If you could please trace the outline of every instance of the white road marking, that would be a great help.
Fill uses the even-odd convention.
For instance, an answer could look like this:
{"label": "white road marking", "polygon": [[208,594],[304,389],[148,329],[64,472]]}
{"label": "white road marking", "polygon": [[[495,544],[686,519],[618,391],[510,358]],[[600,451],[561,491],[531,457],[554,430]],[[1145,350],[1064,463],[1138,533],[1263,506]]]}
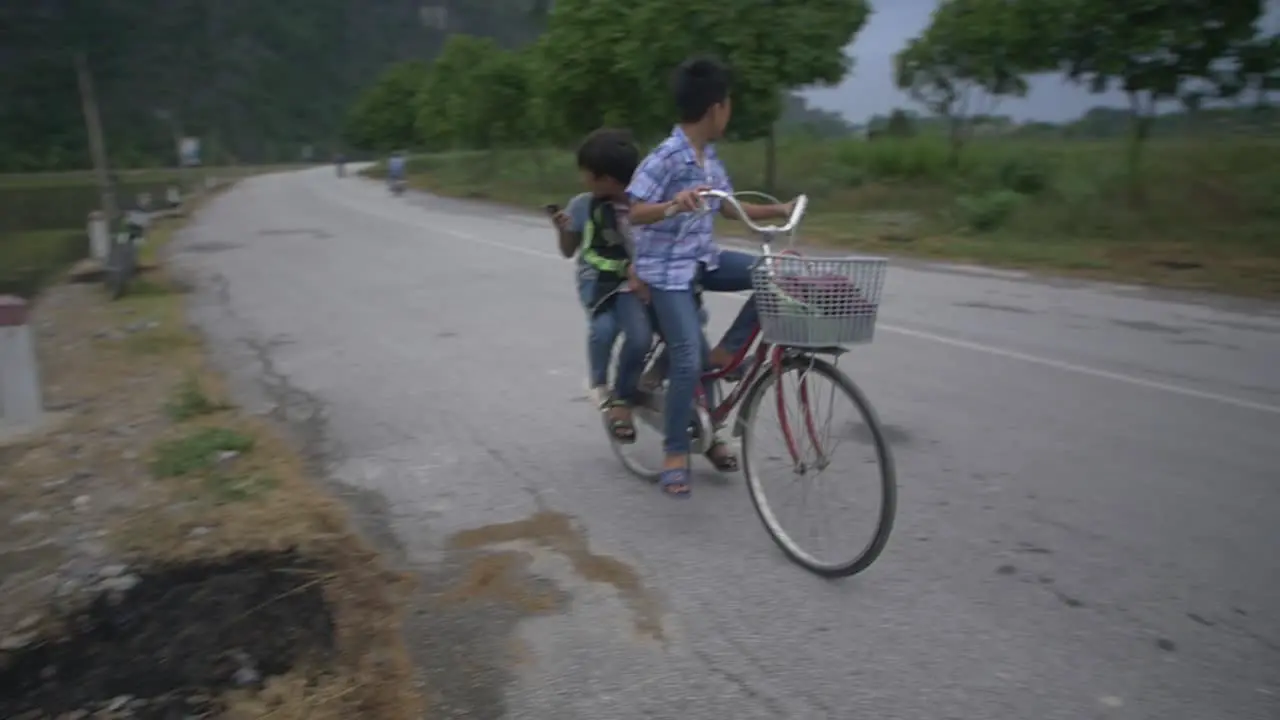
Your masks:
{"label": "white road marking", "polygon": [[[890,324],[880,323],[876,327],[883,331],[920,340],[925,340],[953,347],[1024,362],[1065,372],[1107,380],[1172,394],[1214,402],[1239,408],[1280,415],[1280,406],[1252,401],[1236,397],[1143,378],[1135,376],[1024,353],[1018,351]],[[382,213],[345,201],[351,196],[330,194],[331,199],[359,212],[385,220],[390,220],[420,230],[425,228],[473,243],[489,246],[499,249],[563,263],[565,258],[557,254],[497,241],[444,227],[433,226],[420,220],[397,217],[395,213]],[[709,297],[744,299],[748,294],[719,294],[711,293]]]}

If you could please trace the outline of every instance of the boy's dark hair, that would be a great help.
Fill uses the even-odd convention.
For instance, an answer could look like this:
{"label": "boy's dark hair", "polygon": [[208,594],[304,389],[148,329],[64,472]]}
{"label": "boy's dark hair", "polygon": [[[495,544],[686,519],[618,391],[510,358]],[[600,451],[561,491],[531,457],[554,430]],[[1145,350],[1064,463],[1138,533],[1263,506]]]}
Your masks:
{"label": "boy's dark hair", "polygon": [[693,123],[701,120],[705,117],[712,106],[725,102],[729,95],[732,76],[728,67],[717,59],[710,57],[694,57],[683,62],[676,70],[673,76],[672,83],[675,102],[679,115],[679,121],[683,123]]}
{"label": "boy's dark hair", "polygon": [[584,140],[577,151],[577,164],[579,168],[587,171],[598,177],[612,178],[625,186],[629,184],[640,161],[640,153],[629,131],[620,129],[603,128],[592,132]]}

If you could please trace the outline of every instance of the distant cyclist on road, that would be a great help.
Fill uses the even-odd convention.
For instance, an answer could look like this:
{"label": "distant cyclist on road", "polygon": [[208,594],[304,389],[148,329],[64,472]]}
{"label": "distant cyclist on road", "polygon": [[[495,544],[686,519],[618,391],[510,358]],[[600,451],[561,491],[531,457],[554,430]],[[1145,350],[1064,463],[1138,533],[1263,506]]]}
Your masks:
{"label": "distant cyclist on road", "polygon": [[388,181],[393,192],[398,192],[403,188],[406,165],[406,154],[402,151],[395,151],[388,160]]}

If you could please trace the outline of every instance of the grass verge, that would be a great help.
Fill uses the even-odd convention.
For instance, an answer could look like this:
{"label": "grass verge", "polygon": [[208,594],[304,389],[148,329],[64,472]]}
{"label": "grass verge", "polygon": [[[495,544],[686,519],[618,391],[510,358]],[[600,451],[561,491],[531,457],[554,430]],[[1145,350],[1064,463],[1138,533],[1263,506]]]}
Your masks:
{"label": "grass verge", "polygon": [[[243,413],[229,402],[223,379],[207,362],[201,339],[186,325],[182,289],[162,270],[140,281],[139,292],[111,304],[96,285],[64,285],[51,288],[36,305],[32,327],[37,333],[47,405],[63,409],[64,421],[43,435],[0,447],[0,509],[0,680],[0,716],[41,718],[75,710],[95,716],[179,716],[332,720],[421,718],[423,710],[400,634],[400,611],[410,582],[385,568],[379,557],[348,525],[345,509],[308,478],[306,463],[272,422]],[[162,247],[180,221],[161,221],[152,231],[152,244]]]}
{"label": "grass verge", "polygon": [[[230,180],[257,174],[292,170],[315,166],[314,164],[295,163],[291,164],[198,167],[194,169],[162,168],[148,168],[119,170],[115,173],[120,182],[126,184],[149,184],[179,182],[195,176],[213,176]],[[72,171],[17,173],[0,173],[0,188],[36,188],[78,186],[96,186],[96,174],[90,170]]]}
{"label": "grass verge", "polygon": [[[1063,275],[1264,297],[1280,297],[1280,142],[1269,138],[1167,139],[1149,142],[1138,183],[1126,172],[1124,141],[982,139],[971,144],[953,166],[940,139],[922,138],[883,141],[790,139],[779,143],[777,194],[785,198],[805,191],[813,200],[801,241],[857,251],[1027,269]],[[580,192],[572,152],[546,149],[496,152],[456,152],[415,157],[409,164],[411,186],[445,195],[488,200],[535,208]],[[720,153],[740,189],[762,184],[764,151],[759,143],[724,143]],[[367,174],[380,177],[384,169],[375,166]]]}
{"label": "grass verge", "polygon": [[0,236],[0,295],[11,294],[26,298],[33,297],[62,270],[70,266],[73,261],[83,256],[87,248],[87,240],[83,231],[69,229],[12,233]]}

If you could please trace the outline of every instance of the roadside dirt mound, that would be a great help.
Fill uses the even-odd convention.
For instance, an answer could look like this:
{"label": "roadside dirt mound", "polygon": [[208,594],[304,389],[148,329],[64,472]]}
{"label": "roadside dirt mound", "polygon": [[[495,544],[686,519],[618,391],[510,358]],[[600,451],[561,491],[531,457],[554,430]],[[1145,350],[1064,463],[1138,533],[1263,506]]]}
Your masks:
{"label": "roadside dirt mound", "polygon": [[44,718],[74,711],[97,714],[106,711],[116,717],[175,718],[208,716],[221,710],[220,694],[227,690],[252,688],[301,664],[324,665],[334,653],[334,622],[322,590],[323,568],[293,552],[236,554],[215,561],[155,567],[136,572],[137,582],[130,589],[100,592],[86,607],[63,619],[63,629],[15,653],[0,653],[0,718]]}

